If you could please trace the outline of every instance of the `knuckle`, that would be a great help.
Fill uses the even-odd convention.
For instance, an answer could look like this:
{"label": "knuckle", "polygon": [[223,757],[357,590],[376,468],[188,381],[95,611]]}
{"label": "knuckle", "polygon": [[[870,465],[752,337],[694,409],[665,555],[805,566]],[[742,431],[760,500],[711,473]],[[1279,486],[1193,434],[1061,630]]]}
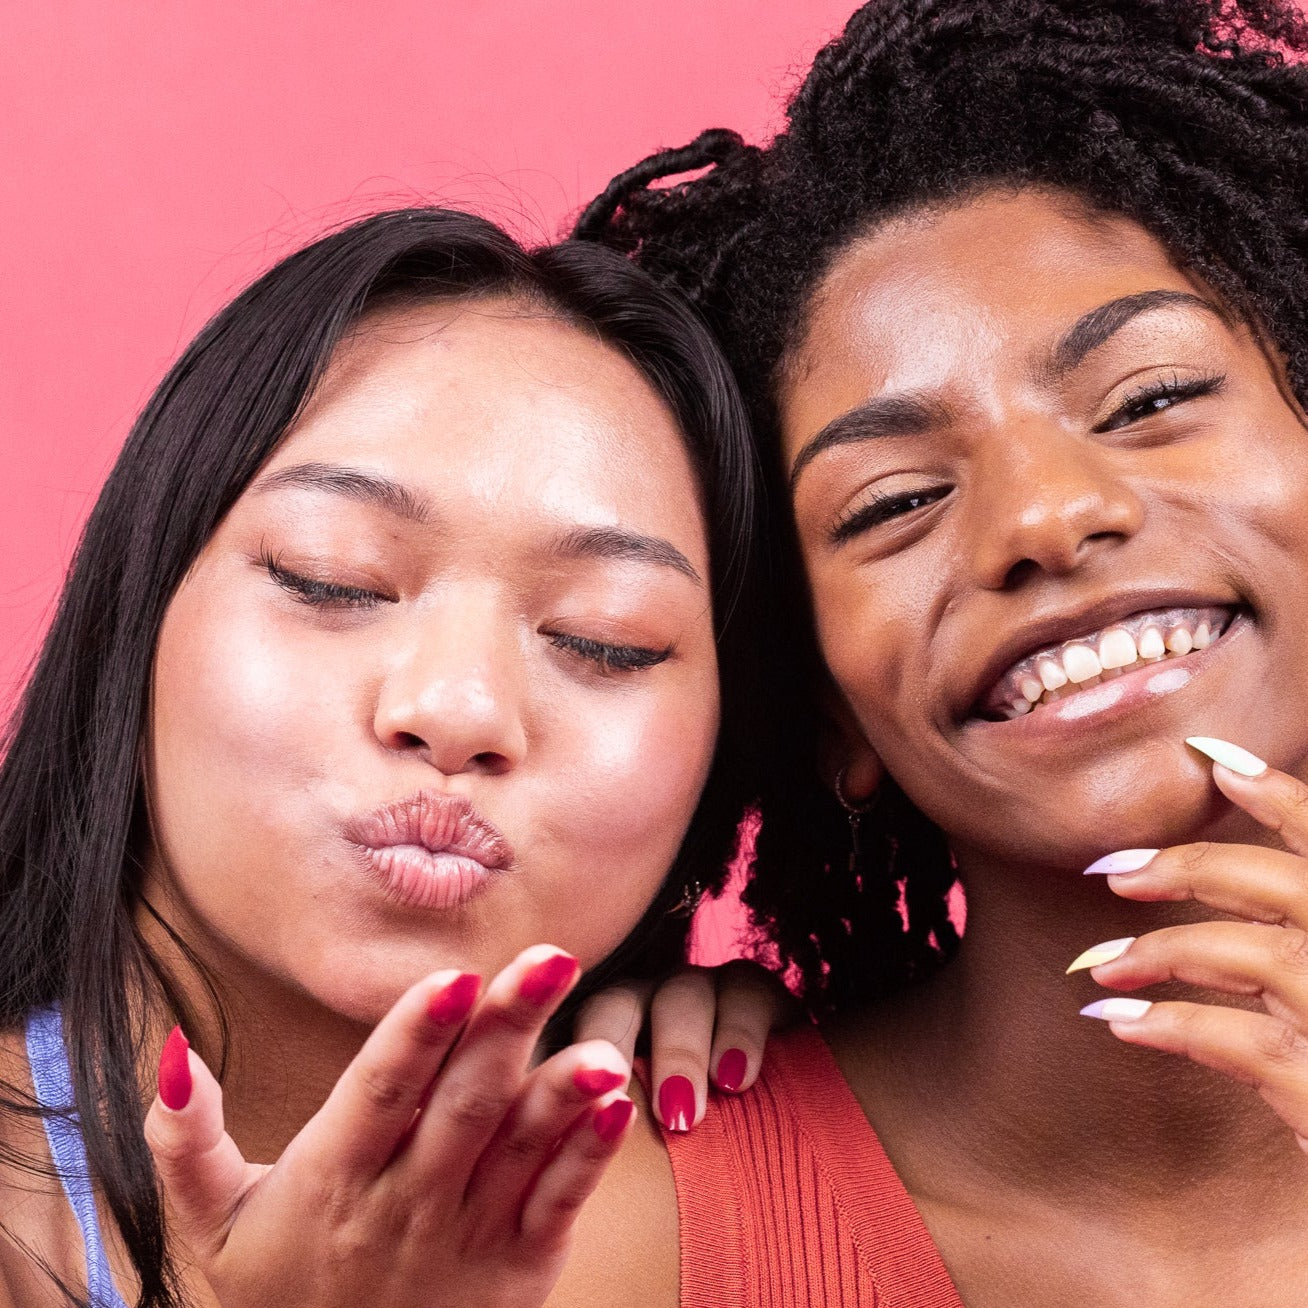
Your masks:
{"label": "knuckle", "polygon": [[1289,1070],[1300,1070],[1308,1061],[1308,1041],[1298,1030],[1286,1023],[1278,1021],[1260,1037],[1258,1051],[1262,1060],[1274,1069]]}
{"label": "knuckle", "polygon": [[163,1123],[155,1113],[149,1113],[146,1118],[144,1132],[147,1145],[156,1162],[171,1170],[188,1161],[192,1153],[192,1148],[189,1140]]}
{"label": "knuckle", "polygon": [[1203,873],[1211,863],[1214,847],[1213,842],[1195,842],[1183,847],[1177,854],[1179,870],[1189,877],[1194,877]]}
{"label": "knuckle", "polygon": [[467,1086],[453,1088],[451,1092],[442,1099],[441,1110],[453,1125],[476,1130],[496,1127],[505,1116],[510,1102],[505,1096],[489,1091]]}
{"label": "knuckle", "polygon": [[1298,928],[1288,927],[1277,930],[1277,937],[1274,948],[1274,957],[1279,968],[1301,976],[1308,975],[1308,932]]}
{"label": "knuckle", "polygon": [[660,1064],[668,1067],[703,1070],[707,1060],[708,1050],[703,1048],[693,1048],[677,1041],[660,1041],[656,1052]]}
{"label": "knuckle", "polygon": [[412,1102],[412,1094],[409,1086],[385,1069],[370,1065],[363,1065],[358,1072],[358,1084],[360,1093],[371,1110],[378,1115],[392,1116],[410,1106]]}
{"label": "knuckle", "polygon": [[530,1161],[544,1157],[552,1151],[558,1140],[558,1130],[540,1123],[515,1123],[512,1129],[505,1133],[501,1141],[501,1147],[506,1155],[514,1159]]}

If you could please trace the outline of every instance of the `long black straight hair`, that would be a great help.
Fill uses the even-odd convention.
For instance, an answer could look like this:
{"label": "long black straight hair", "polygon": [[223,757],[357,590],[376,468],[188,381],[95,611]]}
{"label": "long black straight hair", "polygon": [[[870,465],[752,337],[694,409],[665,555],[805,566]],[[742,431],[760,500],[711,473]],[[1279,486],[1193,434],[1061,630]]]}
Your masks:
{"label": "long black straight hair", "polygon": [[[140,1308],[170,1308],[184,1300],[168,1249],[157,1182],[143,1138],[140,1069],[147,1065],[144,1011],[162,1002],[187,1024],[189,1009],[136,928],[145,840],[140,760],[156,638],[171,597],[216,527],[294,422],[343,336],[379,301],[511,296],[573,323],[623,352],[673,411],[701,486],[714,575],[713,593],[723,693],[721,737],[704,796],[663,890],[614,959],[624,968],[667,957],[684,943],[684,923],[670,912],[688,884],[719,885],[742,811],[753,798],[744,742],[751,705],[747,577],[756,508],[754,459],[743,412],[729,370],[694,312],[616,254],[574,241],[529,252],[488,221],[434,207],[381,213],[327,236],[279,263],[213,319],[172,368],[138,419],[86,525],[52,626],[0,748],[0,1028],[13,1031],[38,1006],[61,1005],[77,1104],[38,1106],[17,1085],[4,1086],[0,1109],[29,1115],[77,1110],[91,1167],[140,1278]],[[12,1150],[0,1162],[32,1167]],[[79,1297],[46,1265],[71,1302]]]}

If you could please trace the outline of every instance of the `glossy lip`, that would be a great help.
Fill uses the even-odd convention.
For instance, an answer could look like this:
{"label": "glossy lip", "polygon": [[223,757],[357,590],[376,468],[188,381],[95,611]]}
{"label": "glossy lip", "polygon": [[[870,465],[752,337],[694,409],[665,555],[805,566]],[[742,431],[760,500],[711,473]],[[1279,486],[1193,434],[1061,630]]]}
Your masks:
{"label": "glossy lip", "polygon": [[1114,679],[1078,692],[1023,716],[1007,721],[971,718],[966,725],[972,730],[1005,730],[1005,739],[1025,738],[1084,732],[1092,719],[1095,727],[1106,726],[1117,720],[1135,715],[1151,703],[1187,687],[1208,670],[1215,654],[1226,649],[1253,626],[1245,610],[1239,608],[1221,636],[1206,648],[1176,659],[1144,664]]}
{"label": "glossy lip", "polygon": [[494,873],[508,869],[513,863],[512,849],[496,828],[477,813],[467,798],[424,790],[404,800],[390,803],[346,823],[345,836],[358,850],[365,868],[376,877],[390,899],[407,907],[441,910],[459,906],[487,887]]}
{"label": "glossy lip", "polygon": [[985,721],[980,714],[991,691],[1014,664],[1048,646],[1063,643],[1126,620],[1143,612],[1173,608],[1199,608],[1216,607],[1240,611],[1239,601],[1229,596],[1219,597],[1189,591],[1161,590],[1116,592],[1102,601],[1073,610],[1049,615],[1022,627],[1000,645],[988,658],[974,681],[966,698],[956,706],[956,721],[968,724]]}

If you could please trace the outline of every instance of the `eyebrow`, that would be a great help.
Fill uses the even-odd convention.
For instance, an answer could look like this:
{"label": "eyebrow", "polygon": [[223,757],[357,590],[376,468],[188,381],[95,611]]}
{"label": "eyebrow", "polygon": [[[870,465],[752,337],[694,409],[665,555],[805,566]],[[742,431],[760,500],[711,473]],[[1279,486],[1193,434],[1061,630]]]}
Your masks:
{"label": "eyebrow", "polygon": [[802,470],[818,455],[833,447],[888,437],[921,435],[948,424],[951,415],[946,405],[931,397],[910,392],[902,395],[876,397],[840,415],[827,424],[801,449],[790,474],[789,483],[792,492]]}
{"label": "eyebrow", "polygon": [[577,528],[566,534],[555,547],[555,553],[561,557],[573,559],[608,559],[631,560],[670,568],[702,586],[703,578],[683,553],[665,539],[648,536],[616,527]]}
{"label": "eyebrow", "polygon": [[1052,381],[1060,379],[1080,365],[1090,353],[1102,346],[1116,333],[1141,314],[1164,308],[1180,306],[1200,309],[1229,324],[1228,316],[1213,303],[1193,293],[1159,289],[1128,295],[1108,302],[1086,313],[1065,333],[1052,352],[1050,373]]}
{"label": "eyebrow", "polygon": [[429,523],[432,517],[431,508],[427,501],[399,482],[347,466],[310,462],[281,469],[260,479],[252,489],[257,493],[288,487],[323,491],[382,508],[396,516],[421,525]]}

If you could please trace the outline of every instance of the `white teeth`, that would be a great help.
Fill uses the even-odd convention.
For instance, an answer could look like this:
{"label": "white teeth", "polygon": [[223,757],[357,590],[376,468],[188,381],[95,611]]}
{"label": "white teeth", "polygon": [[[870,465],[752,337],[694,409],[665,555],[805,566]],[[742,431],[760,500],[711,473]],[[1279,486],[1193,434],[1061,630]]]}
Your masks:
{"label": "white teeth", "polygon": [[1137,653],[1135,642],[1129,633],[1119,628],[1114,628],[1104,634],[1100,640],[1098,648],[1098,659],[1104,670],[1124,667],[1136,661]]}
{"label": "white teeth", "polygon": [[1023,697],[1034,704],[1043,694],[1045,687],[1037,677],[1025,676],[1020,680],[1019,689]]}
{"label": "white teeth", "polygon": [[1030,712],[1033,707],[1033,703],[1029,700],[1025,698],[1018,698],[1013,703],[1013,708],[1019,716]]}
{"label": "white teeth", "polygon": [[1177,627],[1166,639],[1166,648],[1171,652],[1178,655],[1188,654],[1195,646],[1190,632],[1185,627]]}
{"label": "white teeth", "polygon": [[1074,645],[1066,648],[1063,652],[1064,669],[1069,680],[1079,684],[1099,675],[1102,670],[1102,666],[1094,651],[1084,646]]}
{"label": "white teeth", "polygon": [[1051,692],[1059,690],[1068,683],[1068,677],[1059,663],[1051,659],[1040,659],[1037,663],[1037,672],[1044,689]]}
{"label": "white teeth", "polygon": [[1206,649],[1213,639],[1208,622],[1204,621],[1199,623],[1196,627],[1193,636],[1193,647],[1197,650]]}
{"label": "white teeth", "polygon": [[1167,651],[1160,631],[1155,627],[1147,627],[1138,640],[1138,648],[1140,659],[1155,660],[1163,657]]}

